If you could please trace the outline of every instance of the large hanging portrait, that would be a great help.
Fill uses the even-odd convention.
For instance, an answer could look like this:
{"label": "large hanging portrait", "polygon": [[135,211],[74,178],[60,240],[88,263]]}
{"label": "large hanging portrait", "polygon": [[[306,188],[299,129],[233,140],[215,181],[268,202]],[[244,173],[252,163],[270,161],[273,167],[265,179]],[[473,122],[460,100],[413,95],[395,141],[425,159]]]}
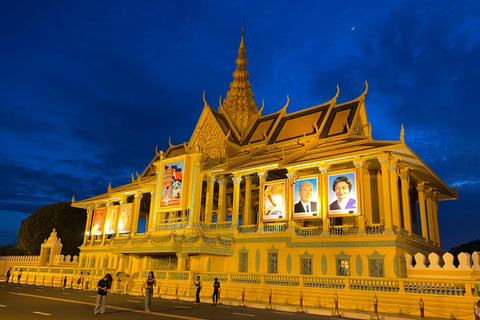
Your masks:
{"label": "large hanging portrait", "polygon": [[262,220],[263,222],[274,221],[282,221],[287,219],[286,210],[286,180],[282,180],[273,182],[265,183],[261,186],[263,203]]}
{"label": "large hanging portrait", "polygon": [[101,235],[102,233],[102,227],[103,217],[105,212],[105,208],[98,208],[100,209],[95,209],[93,218],[92,225],[91,234],[94,235]]}
{"label": "large hanging portrait", "polygon": [[310,177],[305,177],[297,179],[296,184],[294,184],[293,193],[294,193],[293,198],[294,201],[293,206],[293,212],[292,219],[303,219],[320,218],[320,204],[318,198],[318,176],[312,176]]}
{"label": "large hanging portrait", "polygon": [[350,172],[346,172],[328,175],[328,215],[333,216],[338,216],[359,215],[357,179],[355,170]]}
{"label": "large hanging portrait", "polygon": [[160,207],[163,208],[176,207],[180,207],[182,202],[183,190],[184,159],[186,159],[182,156],[180,160],[179,158],[162,162],[162,172],[161,185],[159,185],[159,190],[161,190],[161,196]]}
{"label": "large hanging portrait", "polygon": [[116,231],[116,225],[117,217],[119,206],[110,206],[106,208],[106,215],[104,227],[104,234],[114,234]]}
{"label": "large hanging portrait", "polygon": [[130,228],[133,212],[133,203],[128,203],[130,204],[124,204],[120,206],[120,210],[117,228],[117,232],[120,233],[130,233]]}

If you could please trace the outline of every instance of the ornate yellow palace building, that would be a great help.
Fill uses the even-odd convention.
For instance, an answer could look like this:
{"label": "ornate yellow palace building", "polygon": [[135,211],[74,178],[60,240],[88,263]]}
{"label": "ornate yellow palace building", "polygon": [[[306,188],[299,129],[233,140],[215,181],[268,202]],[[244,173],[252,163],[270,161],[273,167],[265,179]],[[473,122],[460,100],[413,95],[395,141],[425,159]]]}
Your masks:
{"label": "ornate yellow palace building", "polygon": [[[142,174],[132,178],[132,183],[115,188],[109,187],[107,193],[71,204],[88,210],[84,241],[79,258],[79,270],[99,276],[107,271],[116,274],[125,292],[140,293],[148,271],[153,270],[163,286],[157,294],[175,294],[193,297],[193,278],[200,274],[206,284],[216,276],[222,283],[222,297],[239,300],[243,292],[251,301],[267,301],[268,296],[282,303],[299,304],[298,296],[306,295],[304,304],[329,307],[338,290],[346,290],[344,299],[357,302],[357,310],[361,299],[373,300],[373,295],[366,297],[364,291],[421,293],[423,286],[398,281],[411,277],[412,256],[421,256],[442,255],[437,212],[441,200],[457,199],[457,192],[452,190],[405,144],[402,126],[399,141],[376,141],[372,137],[365,104],[368,85],[358,98],[345,103],[336,104],[340,89],[331,100],[294,113],[287,113],[288,102],[277,112],[265,116],[255,101],[249,80],[243,32],[232,80],[225,99],[220,99],[218,110],[212,109],[204,98],[204,107],[189,142],[178,145],[171,144],[166,152],[157,152]],[[404,310],[418,308],[418,297],[405,299]],[[322,293],[328,302],[321,303],[317,290],[328,290]],[[387,295],[383,298],[394,304],[399,297]]]}

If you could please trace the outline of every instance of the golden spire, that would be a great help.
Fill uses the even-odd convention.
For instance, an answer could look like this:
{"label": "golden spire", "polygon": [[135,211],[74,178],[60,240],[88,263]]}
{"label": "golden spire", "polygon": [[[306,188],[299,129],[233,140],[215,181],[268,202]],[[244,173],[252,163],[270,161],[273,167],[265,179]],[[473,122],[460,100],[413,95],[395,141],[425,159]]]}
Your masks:
{"label": "golden spire", "polygon": [[239,133],[243,136],[251,121],[259,112],[254,99],[254,95],[251,89],[251,85],[248,80],[249,78],[249,74],[246,68],[248,62],[246,58],[246,51],[244,41],[244,26],[243,24],[241,42],[238,51],[238,57],[236,60],[237,67],[233,74],[233,80],[230,85],[230,88],[224,101],[222,110],[227,114],[234,124]]}

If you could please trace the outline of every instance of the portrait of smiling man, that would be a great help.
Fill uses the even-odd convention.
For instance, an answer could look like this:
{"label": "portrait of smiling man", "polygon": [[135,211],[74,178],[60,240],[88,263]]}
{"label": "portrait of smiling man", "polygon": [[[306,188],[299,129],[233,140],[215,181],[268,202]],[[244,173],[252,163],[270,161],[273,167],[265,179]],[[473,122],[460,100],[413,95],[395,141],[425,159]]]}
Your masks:
{"label": "portrait of smiling man", "polygon": [[312,214],[317,212],[318,210],[316,194],[316,189],[315,191],[314,184],[310,181],[306,180],[299,183],[298,190],[298,194],[299,200],[294,206],[294,213],[306,213],[311,212]]}

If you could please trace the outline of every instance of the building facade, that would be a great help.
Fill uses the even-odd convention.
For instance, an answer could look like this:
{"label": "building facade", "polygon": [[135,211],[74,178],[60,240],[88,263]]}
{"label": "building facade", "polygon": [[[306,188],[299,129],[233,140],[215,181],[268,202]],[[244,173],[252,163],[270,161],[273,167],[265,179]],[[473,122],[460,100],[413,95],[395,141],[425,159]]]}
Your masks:
{"label": "building facade", "polygon": [[[287,114],[288,100],[282,110],[265,116],[255,101],[249,79],[243,32],[229,92],[216,110],[210,107],[205,98],[203,110],[189,142],[171,146],[165,151],[157,152],[142,174],[133,177],[130,184],[108,189],[107,193],[76,202],[72,200],[72,206],[88,209],[84,240],[79,258],[79,270],[115,273],[130,286],[129,290],[141,292],[141,283],[150,269],[161,279],[174,281],[202,273],[207,281],[215,275],[229,283],[232,297],[238,297],[241,285],[272,284],[298,282],[301,287],[321,287],[322,278],[335,279],[349,278],[396,279],[408,278],[410,257],[420,253],[424,256],[442,254],[438,222],[439,201],[457,199],[457,192],[448,187],[405,143],[402,125],[398,141],[379,141],[372,138],[365,105],[368,83],[358,98],[341,104],[336,103],[339,92],[330,100],[300,111]],[[185,283],[186,291],[193,285]],[[266,299],[260,293],[256,299]]]}

